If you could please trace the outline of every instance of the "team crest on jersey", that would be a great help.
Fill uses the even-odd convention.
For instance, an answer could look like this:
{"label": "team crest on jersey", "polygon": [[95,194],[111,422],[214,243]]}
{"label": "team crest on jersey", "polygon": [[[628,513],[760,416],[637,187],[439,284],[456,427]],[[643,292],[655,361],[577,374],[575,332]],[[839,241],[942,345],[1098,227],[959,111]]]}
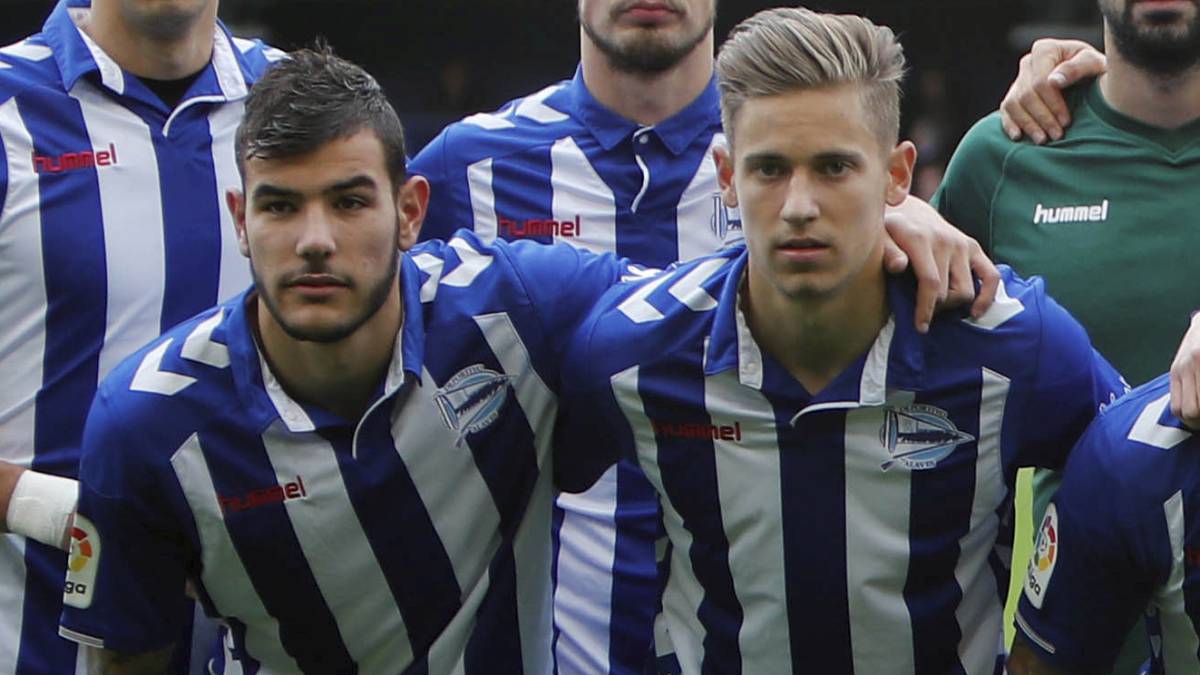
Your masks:
{"label": "team crest on jersey", "polygon": [[508,395],[510,376],[485,368],[482,364],[475,364],[457,372],[434,395],[445,426],[458,434],[457,444],[461,445],[467,436],[485,429],[497,420]]}
{"label": "team crest on jersey", "polygon": [[974,436],[960,431],[948,417],[947,412],[937,407],[921,404],[915,404],[902,407],[888,406],[884,409],[885,418],[880,430],[880,440],[892,456],[881,464],[881,470],[886,471],[897,463],[912,470],[927,470],[933,468],[959,445],[976,440]]}
{"label": "team crest on jersey", "polygon": [[101,550],[100,535],[94,525],[85,516],[75,513],[69,541],[70,546],[63,600],[64,604],[81,609],[89,607],[92,601],[94,587]]}
{"label": "team crest on jersey", "polygon": [[1058,558],[1061,544],[1059,536],[1056,506],[1052,502],[1046,510],[1029,563],[1024,588],[1025,595],[1034,607],[1040,610]]}
{"label": "team crest on jersey", "polygon": [[742,223],[740,217],[740,212],[736,209],[731,209],[725,205],[720,193],[713,193],[711,198],[713,205],[713,212],[710,218],[710,228],[718,240],[725,242],[732,235],[737,239],[741,238]]}

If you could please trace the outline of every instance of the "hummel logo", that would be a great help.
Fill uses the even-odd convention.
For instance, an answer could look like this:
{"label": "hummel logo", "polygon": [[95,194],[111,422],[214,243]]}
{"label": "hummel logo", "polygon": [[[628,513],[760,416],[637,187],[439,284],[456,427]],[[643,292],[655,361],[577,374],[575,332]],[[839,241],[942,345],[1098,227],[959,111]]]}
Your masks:
{"label": "hummel logo", "polygon": [[1046,208],[1040,203],[1036,204],[1033,224],[1047,223],[1051,224],[1085,222],[1101,222],[1107,220],[1109,200],[1105,199],[1101,204],[1055,207]]}
{"label": "hummel logo", "polygon": [[651,420],[654,431],[657,436],[664,438],[702,439],[742,441],[742,433],[740,422],[736,422],[732,425],[719,425],[695,423],[680,423]]}
{"label": "hummel logo", "polygon": [[264,506],[307,497],[307,492],[301,476],[297,475],[295,480],[282,485],[274,485],[269,487],[253,490],[240,497],[226,497],[218,495],[218,500],[222,509],[226,514],[239,512]]}
{"label": "hummel logo", "polygon": [[115,148],[115,144],[110,143],[107,150],[71,152],[64,153],[56,157],[38,155],[34,153],[32,157],[35,172],[56,174],[71,170],[110,166],[118,164],[117,154]]}
{"label": "hummel logo", "polygon": [[580,218],[577,213],[573,220],[558,221],[553,219],[528,219],[520,221],[500,217],[498,221],[498,226],[501,235],[517,238],[540,236],[575,237],[582,236]]}

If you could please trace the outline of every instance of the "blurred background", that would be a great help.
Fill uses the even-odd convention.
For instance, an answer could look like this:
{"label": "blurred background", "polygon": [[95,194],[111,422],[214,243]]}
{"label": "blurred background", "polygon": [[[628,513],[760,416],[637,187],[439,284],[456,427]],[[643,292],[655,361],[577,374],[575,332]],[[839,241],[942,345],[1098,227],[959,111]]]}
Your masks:
{"label": "blurred background", "polygon": [[[493,109],[512,98],[573,75],[578,55],[578,29],[574,0],[225,0],[220,8],[222,18],[238,36],[261,37],[284,50],[308,44],[318,35],[324,35],[340,54],[363,65],[382,82],[405,123],[412,155],[446,124],[474,112]],[[1100,24],[1095,0],[816,0],[802,4],[818,10],[859,13],[900,33],[910,64],[904,107],[904,135],[917,143],[920,157],[915,193],[927,197],[940,181],[942,168],[963,133],[980,117],[995,109],[1016,71],[1018,58],[1037,37],[1052,35],[1099,42]],[[8,44],[39,30],[54,0],[0,0],[0,45]],[[717,44],[735,23],[759,10],[786,3],[754,0],[722,0],[717,23]]]}

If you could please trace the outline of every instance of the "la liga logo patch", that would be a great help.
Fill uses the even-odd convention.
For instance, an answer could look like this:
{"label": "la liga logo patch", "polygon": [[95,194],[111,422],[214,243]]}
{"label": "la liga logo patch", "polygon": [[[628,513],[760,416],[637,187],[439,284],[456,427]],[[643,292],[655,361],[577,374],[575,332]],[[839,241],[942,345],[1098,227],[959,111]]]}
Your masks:
{"label": "la liga logo patch", "polygon": [[1030,559],[1024,586],[1025,595],[1034,607],[1040,609],[1060,553],[1061,544],[1059,535],[1057,511],[1054,504],[1050,504],[1042,520],[1035,546]]}
{"label": "la liga logo patch", "polygon": [[100,536],[94,525],[85,517],[77,513],[74,517],[70,538],[70,548],[66,580],[64,586],[64,604],[81,609],[89,607],[92,601],[95,582],[101,549]]}

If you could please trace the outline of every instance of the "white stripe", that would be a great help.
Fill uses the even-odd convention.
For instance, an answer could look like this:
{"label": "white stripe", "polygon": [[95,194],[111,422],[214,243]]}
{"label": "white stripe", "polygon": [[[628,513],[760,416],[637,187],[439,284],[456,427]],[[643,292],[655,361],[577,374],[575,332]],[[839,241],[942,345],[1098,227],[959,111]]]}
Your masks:
{"label": "white stripe", "polygon": [[[86,32],[79,30],[78,34],[83,41],[97,65],[100,73],[102,84],[122,96],[125,92],[125,80],[123,71],[117,63],[110,58]],[[87,81],[81,78],[76,84]]]}
{"label": "white stripe", "polygon": [[530,354],[509,316],[504,312],[473,317],[504,372],[511,378],[510,383],[534,434],[534,439],[537,450],[537,462],[540,469],[548,457],[558,400],[533,367]]}
{"label": "white stripe", "polygon": [[402,669],[412,661],[413,655],[406,628],[387,581],[347,492],[333,447],[313,434],[298,435],[283,431],[275,424],[262,438],[280,486],[302,477],[309,496],[284,502],[289,519],[314,578],[335,620],[347,650],[361,672],[390,672]]}
{"label": "white stripe", "polygon": [[214,197],[220,217],[220,271],[217,301],[222,302],[245,290],[251,283],[248,261],[240,252],[233,218],[226,205],[226,192],[231,189],[241,190],[241,178],[236,163],[235,142],[236,128],[242,116],[244,105],[241,101],[216,106],[208,117],[209,132],[212,139],[211,150],[215,173],[216,191]]}
{"label": "white stripe", "polygon": [[1158,421],[1169,404],[1170,394],[1167,393],[1145,406],[1128,435],[1128,439],[1163,449],[1170,449],[1191,437],[1191,433],[1185,429],[1161,425]]}
{"label": "white stripe", "polygon": [[963,321],[987,330],[993,330],[999,327],[1015,316],[1023,312],[1024,306],[1020,301],[1010,297],[1007,293],[1005,282],[1001,281],[998,285],[995,300],[986,312],[980,318],[967,318]]}
{"label": "white stripe", "polygon": [[544,124],[548,124],[570,120],[568,115],[552,108],[544,103],[545,99],[562,88],[562,84],[556,84],[547,87],[524,98],[514,111],[516,115]]}
{"label": "white stripe", "polygon": [[739,302],[735,310],[738,352],[739,382],[745,386],[761,390],[763,382],[764,371],[762,353],[751,332]]}
{"label": "white stripe", "polygon": [[955,577],[964,595],[955,612],[961,635],[958,651],[960,662],[968,675],[990,675],[994,672],[997,655],[997,642],[1003,634],[1003,608],[994,576],[987,559],[996,540],[1000,522],[996,511],[1007,495],[1001,456],[1001,432],[1010,384],[1008,377],[984,368],[981,373],[982,383],[979,419],[978,457],[975,464],[975,483],[969,531],[959,542],[960,556],[955,569]]}
{"label": "white stripe", "polygon": [[437,289],[445,262],[443,258],[426,253],[422,253],[412,257],[413,261],[421,271],[430,276],[422,285],[420,289],[420,302],[425,303],[430,302],[436,297]]}
{"label": "white stripe", "polygon": [[224,318],[224,308],[221,308],[212,316],[199,324],[188,336],[181,351],[181,357],[191,360],[216,368],[226,368],[230,363],[229,349],[226,345],[212,341],[211,336],[216,327],[220,325]]}
{"label": "white stripe", "polygon": [[[881,470],[881,463],[891,456],[880,440],[880,429],[884,422],[883,410],[879,408],[860,408],[846,413],[845,448],[845,523],[849,620],[854,673],[894,672],[898,674],[914,670],[913,637],[911,620],[903,594],[909,567],[909,528],[911,508],[911,471],[899,463],[887,471]],[[888,405],[902,407],[912,403],[913,394],[898,391],[889,398]]]}
{"label": "white stripe", "polygon": [[727,262],[724,258],[715,258],[700,263],[670,287],[669,293],[683,304],[696,312],[707,311],[717,308],[718,302],[700,286],[705,281],[719,268]]}
{"label": "white stripe", "polygon": [[104,344],[99,356],[99,375],[101,379],[127,356],[159,335],[165,283],[165,247],[158,164],[149,128],[137,115],[118,105],[84,79],[70,93],[79,103],[93,149],[106,149],[111,144],[116,148],[117,164],[95,169],[100,196],[105,251],[108,295]]}
{"label": "white stripe", "polygon": [[1184,543],[1187,530],[1182,491],[1177,491],[1163,505],[1172,554],[1172,564],[1166,584],[1154,594],[1153,603],[1159,607],[1163,641],[1164,671],[1171,674],[1194,673],[1200,672],[1200,660],[1197,656],[1200,644],[1195,628],[1185,606],[1184,585],[1187,574],[1184,559]]}
{"label": "white stripe", "polygon": [[692,534],[684,527],[682,517],[665,495],[661,474],[658,468],[657,445],[653,428],[645,413],[638,389],[639,371],[637,365],[611,376],[610,381],[614,394],[631,428],[640,465],[649,481],[658,491],[663,512],[663,523],[675,549],[672,555],[668,583],[662,595],[663,612],[677,657],[685,673],[699,673],[704,656],[705,631],[698,618],[699,608],[705,594],[697,579],[691,563],[690,552],[693,542]]}
{"label": "white stripe", "polygon": [[26,580],[26,571],[24,557],[26,542],[24,537],[8,533],[0,535],[0,607],[7,608],[0,620],[0,673],[15,673],[24,615],[23,611]]}
{"label": "white stripe", "polygon": [[403,406],[397,406],[391,428],[396,451],[405,465],[450,561],[465,604],[429,653],[429,672],[449,672],[461,655],[475,623],[472,607],[477,607],[489,587],[488,567],[500,546],[500,515],[487,485],[467,444],[460,444],[458,434],[443,424],[434,399],[438,386],[427,370],[423,370],[421,386],[413,389],[410,397]]}
{"label": "white stripe", "polygon": [[668,273],[662,273],[657,277],[643,284],[616,308],[635,323],[645,323],[662,319],[664,315],[658,309],[648,302],[648,296],[662,286],[673,277]]}
{"label": "white stripe", "polygon": [[[8,172],[7,188],[0,217],[0,296],[5,300],[0,305],[0,361],[4,374],[4,386],[0,388],[0,459],[28,467],[34,457],[35,415],[36,395],[42,384],[46,313],[48,302],[43,265],[39,182],[32,165],[33,141],[21,118],[16,98],[0,105],[0,140],[6,153]],[[0,656],[0,672],[14,672],[5,668]],[[21,612],[3,612],[7,617]],[[18,607],[22,605],[3,604],[7,607]]]}
{"label": "white stripe", "polygon": [[859,404],[866,406],[876,406],[881,405],[885,402],[888,365],[890,350],[895,331],[895,316],[889,316],[888,321],[878,334],[866,359],[860,381]]}
{"label": "white stripe", "polygon": [[501,116],[488,113],[479,113],[463,118],[462,123],[479,127],[488,130],[496,130],[516,127],[513,122]]}
{"label": "white stripe", "polygon": [[248,92],[243,73],[235,55],[234,45],[230,41],[225,32],[218,26],[214,26],[214,36],[211,62],[217,77],[219,86],[226,98],[235,99],[245,97]]}
{"label": "white stripe", "polygon": [[460,260],[460,264],[442,278],[441,283],[453,287],[469,287],[479,275],[491,265],[494,259],[490,254],[482,253],[476,249],[463,238],[455,237],[448,242],[448,246],[456,251]]}
{"label": "white stripe", "polygon": [[[497,236],[497,215],[495,211],[495,200],[493,186],[493,179],[492,158],[487,158],[468,165],[467,170],[467,180],[473,218],[473,229],[483,242],[489,243],[495,240]],[[467,222],[460,225],[466,227]]]}
{"label": "white stripe", "polygon": [[614,526],[617,485],[617,467],[613,464],[587,491],[577,494],[561,493],[556,502],[563,512],[560,530],[557,564],[557,583],[554,593],[554,621],[560,632],[555,648],[559,670],[564,673],[606,672],[609,666],[609,624],[611,620],[612,567],[615,560],[616,530]]}
{"label": "white stripe", "polygon": [[261,350],[256,347],[261,376],[269,398],[286,427],[292,432],[297,433],[309,432],[315,430],[315,425],[302,406],[288,396],[269,367]]}
{"label": "white stripe", "polygon": [[162,369],[162,362],[167,351],[173,342],[175,338],[168,338],[159,345],[145,354],[135,373],[130,385],[129,390],[172,396],[196,382],[196,378]]}
{"label": "white stripe", "polygon": [[44,45],[34,44],[27,39],[16,43],[0,48],[0,53],[9,56],[16,57],[35,62],[40,62],[50,57],[53,53],[50,47]]}
{"label": "white stripe", "polygon": [[200,542],[202,567],[201,580],[219,615],[237,618],[245,625],[245,649],[252,657],[261,662],[267,672],[298,672],[298,665],[283,649],[277,621],[265,608],[234,546],[227,529],[212,478],[197,436],[193,433],[171,457],[171,464],[181,489],[194,516]]}
{"label": "white stripe", "polygon": [[582,234],[576,237],[560,238],[573,245],[600,253],[615,251],[615,233],[616,203],[612,191],[593,168],[586,156],[571,137],[565,137],[555,142],[551,149],[551,164],[552,214],[557,221],[573,221],[577,215],[580,219]]}
{"label": "white stripe", "polygon": [[722,240],[718,236],[712,225],[714,215],[715,197],[719,198],[719,188],[715,163],[712,157],[713,149],[724,143],[724,135],[715,134],[691,181],[682,194],[676,208],[676,216],[679,260],[686,261],[715,251],[722,247]]}
{"label": "white stripe", "polygon": [[735,592],[744,617],[738,639],[743,673],[785,673],[792,669],[786,590],[783,581],[786,577],[782,522],[780,455],[772,406],[759,391],[742,386],[731,370],[706,379],[705,406],[712,416],[712,424],[719,426],[740,422],[743,434],[742,441],[714,440],[721,517],[729,545],[729,562]]}

